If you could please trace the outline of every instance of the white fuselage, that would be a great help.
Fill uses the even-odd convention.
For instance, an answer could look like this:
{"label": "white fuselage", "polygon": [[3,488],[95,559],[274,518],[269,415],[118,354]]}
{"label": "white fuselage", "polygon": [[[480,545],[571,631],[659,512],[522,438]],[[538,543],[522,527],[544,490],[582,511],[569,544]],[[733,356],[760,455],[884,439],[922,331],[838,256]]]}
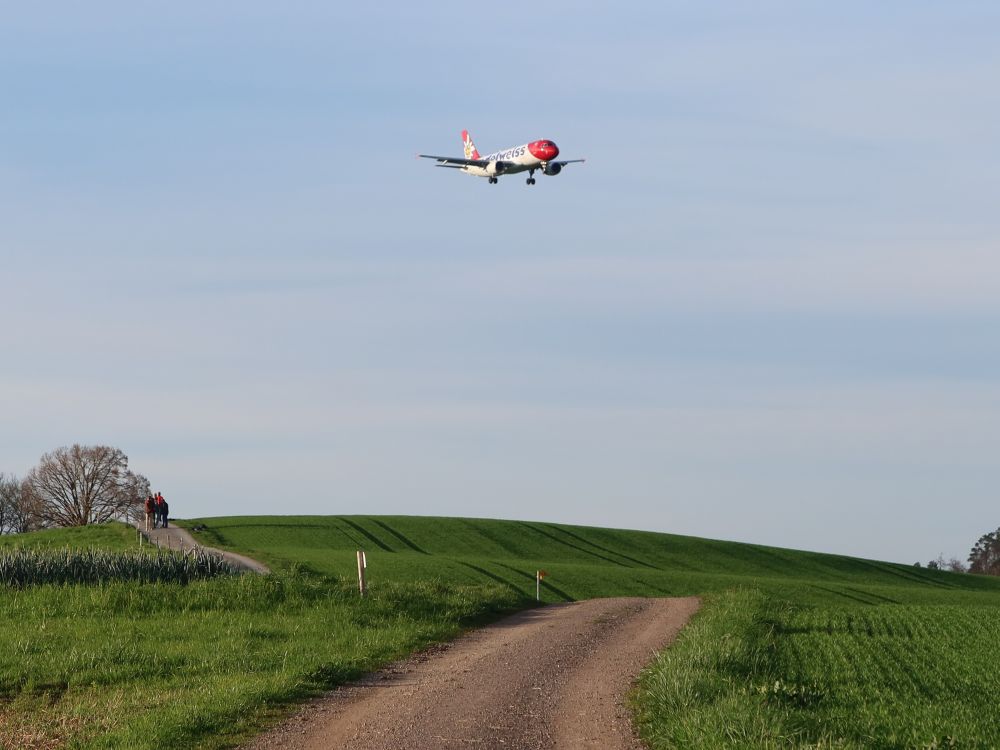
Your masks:
{"label": "white fuselage", "polygon": [[466,173],[481,177],[490,177],[502,174],[510,174],[527,171],[531,169],[543,169],[545,162],[530,153],[528,143],[480,157],[493,163],[486,167],[468,166],[463,167]]}

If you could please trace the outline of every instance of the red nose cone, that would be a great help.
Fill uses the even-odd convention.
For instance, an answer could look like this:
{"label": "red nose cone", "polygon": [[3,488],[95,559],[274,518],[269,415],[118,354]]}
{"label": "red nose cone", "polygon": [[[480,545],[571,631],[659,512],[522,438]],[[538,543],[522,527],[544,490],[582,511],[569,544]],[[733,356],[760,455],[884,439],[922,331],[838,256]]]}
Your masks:
{"label": "red nose cone", "polygon": [[557,157],[559,153],[559,149],[553,141],[547,140],[539,140],[529,144],[528,149],[532,156],[542,161],[549,161]]}

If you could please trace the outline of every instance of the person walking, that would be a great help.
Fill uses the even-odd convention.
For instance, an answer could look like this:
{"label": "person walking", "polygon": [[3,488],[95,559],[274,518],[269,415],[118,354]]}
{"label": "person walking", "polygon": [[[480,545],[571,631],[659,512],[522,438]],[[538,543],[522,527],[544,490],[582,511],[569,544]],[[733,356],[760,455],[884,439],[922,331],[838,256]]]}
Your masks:
{"label": "person walking", "polygon": [[156,496],[156,511],[160,528],[168,528],[168,506],[164,498],[159,491]]}
{"label": "person walking", "polygon": [[148,494],[144,504],[145,516],[145,531],[149,532],[155,528],[156,519],[155,517],[156,505],[153,496]]}

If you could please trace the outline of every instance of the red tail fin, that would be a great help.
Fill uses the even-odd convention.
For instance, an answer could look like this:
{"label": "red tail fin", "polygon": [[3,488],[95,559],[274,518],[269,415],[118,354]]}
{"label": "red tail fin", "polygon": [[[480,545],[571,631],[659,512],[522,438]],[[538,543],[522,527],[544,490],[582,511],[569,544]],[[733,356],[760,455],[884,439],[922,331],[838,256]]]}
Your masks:
{"label": "red tail fin", "polygon": [[461,133],[464,147],[465,158],[470,159],[481,159],[480,155],[468,131],[464,129]]}

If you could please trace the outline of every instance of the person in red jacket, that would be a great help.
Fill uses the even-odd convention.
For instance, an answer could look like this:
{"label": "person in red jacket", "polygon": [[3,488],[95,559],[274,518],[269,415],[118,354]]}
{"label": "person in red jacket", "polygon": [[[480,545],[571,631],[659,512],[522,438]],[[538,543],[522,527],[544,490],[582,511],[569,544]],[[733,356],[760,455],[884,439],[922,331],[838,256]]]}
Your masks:
{"label": "person in red jacket", "polygon": [[157,515],[160,528],[168,528],[168,505],[160,492],[158,492],[156,496],[156,515]]}

